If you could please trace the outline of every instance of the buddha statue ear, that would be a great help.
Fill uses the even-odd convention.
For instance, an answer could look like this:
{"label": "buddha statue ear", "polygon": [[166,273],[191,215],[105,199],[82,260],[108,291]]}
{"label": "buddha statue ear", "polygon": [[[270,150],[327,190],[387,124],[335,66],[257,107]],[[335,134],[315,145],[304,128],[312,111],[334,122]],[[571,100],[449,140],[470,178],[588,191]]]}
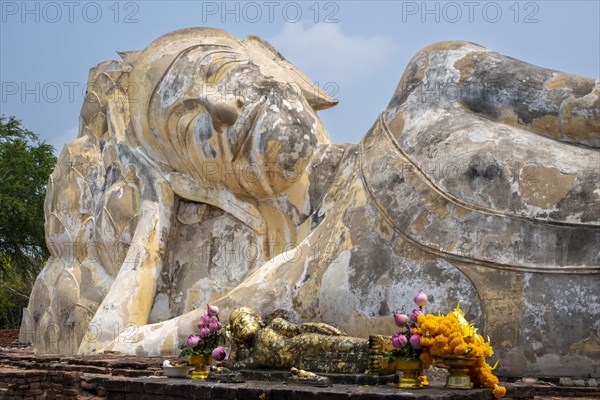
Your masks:
{"label": "buddha statue ear", "polygon": [[330,96],[322,90],[311,80],[298,69],[289,62],[275,49],[270,44],[259,37],[255,36],[249,36],[243,41],[248,49],[252,60],[256,60],[261,67],[266,66],[270,66],[268,72],[276,78],[289,82],[290,80],[298,86],[312,108],[317,111],[333,107],[338,104],[338,100]]}

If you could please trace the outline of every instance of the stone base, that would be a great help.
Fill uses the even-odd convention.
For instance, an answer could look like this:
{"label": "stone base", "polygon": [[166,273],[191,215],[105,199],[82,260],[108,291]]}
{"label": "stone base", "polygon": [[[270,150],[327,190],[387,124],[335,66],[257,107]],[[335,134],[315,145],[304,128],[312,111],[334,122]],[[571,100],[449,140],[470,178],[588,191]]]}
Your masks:
{"label": "stone base", "polygon": [[600,387],[562,387],[552,386],[534,385],[536,395],[545,398],[565,398],[572,399],[579,398],[600,399]]}
{"label": "stone base", "polygon": [[[395,374],[385,375],[351,374],[340,374],[318,373],[316,374],[322,376],[329,378],[333,384],[358,385],[380,385],[394,382]],[[291,376],[291,372],[286,370],[240,370],[246,381],[261,381],[284,382]]]}
{"label": "stone base", "polygon": [[[226,400],[230,399],[259,400],[306,400],[421,400],[492,400],[491,389],[450,390],[440,386],[434,386],[426,389],[410,390],[399,389],[392,384],[369,386],[337,384],[332,387],[322,388],[288,385],[278,382],[266,381],[255,381],[236,384],[218,384],[210,382],[185,379],[149,378],[147,379],[114,379],[105,382],[105,388],[107,392],[107,400],[136,400],[142,398],[146,400],[157,400],[164,399],[167,394],[169,400],[201,399]],[[507,384],[507,399],[534,400],[534,387],[523,385]]]}
{"label": "stone base", "polygon": [[[383,376],[323,374],[336,382],[333,387],[323,388],[285,384],[289,371],[243,370],[245,383],[221,383],[168,378],[161,376],[162,357],[135,357],[110,354],[86,356],[35,355],[30,353],[0,351],[0,399],[81,399],[159,400],[204,399],[275,400],[279,399],[298,400],[323,400],[328,399],[371,400],[406,399],[433,400],[492,399],[491,389],[451,390],[443,388],[442,376],[432,376],[430,388],[415,390],[400,390],[390,381],[395,375]],[[501,383],[507,387],[507,399],[526,399],[545,400],[570,399],[587,400],[600,397],[600,387],[570,387],[555,385],[534,384]]]}

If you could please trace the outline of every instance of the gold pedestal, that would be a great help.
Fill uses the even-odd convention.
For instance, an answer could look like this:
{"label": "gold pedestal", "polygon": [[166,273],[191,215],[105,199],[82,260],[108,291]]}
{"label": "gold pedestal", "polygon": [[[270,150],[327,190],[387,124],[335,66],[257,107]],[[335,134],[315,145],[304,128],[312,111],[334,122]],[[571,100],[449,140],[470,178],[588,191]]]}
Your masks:
{"label": "gold pedestal", "polygon": [[188,363],[196,368],[192,371],[191,378],[194,379],[205,379],[208,377],[211,364],[212,364],[212,356],[209,354],[201,354],[197,355],[191,355]]}
{"label": "gold pedestal", "polygon": [[471,367],[475,364],[476,358],[474,357],[448,356],[443,356],[442,359],[445,364],[449,366],[449,375],[447,378],[445,387],[453,389],[471,389],[473,385],[468,374]]}
{"label": "gold pedestal", "polygon": [[421,388],[422,386],[420,375],[422,371],[422,364],[420,360],[416,359],[396,359],[396,369],[403,372],[403,374],[400,378],[398,387],[404,389],[412,389]]}

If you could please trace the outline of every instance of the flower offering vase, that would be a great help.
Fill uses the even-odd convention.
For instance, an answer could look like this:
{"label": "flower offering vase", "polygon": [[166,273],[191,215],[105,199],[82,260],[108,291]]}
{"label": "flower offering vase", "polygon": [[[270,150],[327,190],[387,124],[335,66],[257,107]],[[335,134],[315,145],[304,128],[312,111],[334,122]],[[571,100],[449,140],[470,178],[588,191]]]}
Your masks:
{"label": "flower offering vase", "polygon": [[191,375],[191,379],[201,379],[203,380],[207,378],[209,374],[209,370],[212,363],[212,356],[209,354],[199,354],[197,355],[192,355],[189,360],[189,364],[195,367]]}

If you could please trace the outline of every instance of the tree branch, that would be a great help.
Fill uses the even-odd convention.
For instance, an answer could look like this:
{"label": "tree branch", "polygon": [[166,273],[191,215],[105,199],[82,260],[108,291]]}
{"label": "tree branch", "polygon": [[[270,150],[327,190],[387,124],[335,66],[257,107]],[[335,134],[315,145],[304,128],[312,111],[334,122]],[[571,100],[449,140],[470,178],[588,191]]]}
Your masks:
{"label": "tree branch", "polygon": [[29,296],[26,295],[14,289],[0,281],[0,285],[15,294],[25,299],[29,300]]}

